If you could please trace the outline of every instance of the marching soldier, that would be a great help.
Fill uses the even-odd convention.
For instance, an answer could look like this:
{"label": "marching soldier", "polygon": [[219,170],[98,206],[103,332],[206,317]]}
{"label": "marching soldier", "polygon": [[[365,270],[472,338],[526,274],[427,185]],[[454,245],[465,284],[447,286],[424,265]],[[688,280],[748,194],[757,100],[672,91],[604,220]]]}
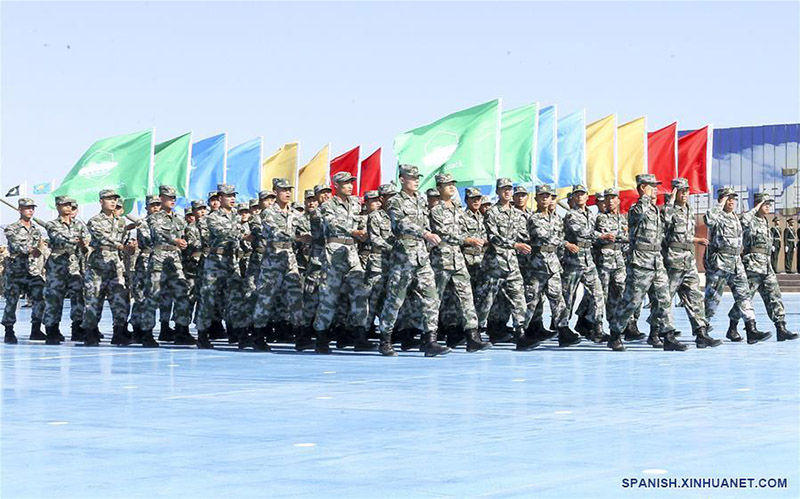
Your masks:
{"label": "marching soldier", "polygon": [[[244,202],[236,204],[237,218],[237,223],[241,236],[235,252],[237,265],[228,282],[229,287],[227,294],[225,320],[230,343],[237,343],[247,332],[252,323],[252,314],[253,310],[250,306],[248,283],[247,284],[248,264],[251,258],[252,250],[251,241],[253,237],[250,231],[250,202]],[[243,348],[247,346],[246,341]]]}
{"label": "marching soldier", "polygon": [[795,250],[797,238],[794,228],[794,223],[793,218],[787,218],[787,226],[784,230],[784,242],[785,264],[785,273],[793,273],[793,268],[795,256]]}
{"label": "marching soldier", "polygon": [[8,245],[9,256],[6,260],[4,279],[5,305],[2,322],[5,329],[4,343],[17,344],[14,328],[19,298],[27,294],[32,302],[32,326],[30,340],[43,340],[47,339],[41,328],[45,305],[43,298],[44,280],[39,262],[44,246],[42,234],[32,221],[36,205],[31,198],[20,198],[18,202],[19,220],[7,226],[4,230]]}
{"label": "marching soldier", "polygon": [[319,303],[319,289],[324,276],[323,268],[326,260],[325,247],[325,238],[322,218],[319,213],[319,206],[329,200],[332,195],[331,187],[325,185],[317,185],[314,189],[316,204],[315,208],[307,210],[304,215],[306,222],[300,224],[298,234],[301,238],[310,237],[310,253],[305,275],[303,277],[303,315],[301,336],[305,339],[313,337],[313,323]]}
{"label": "marching soldier", "polygon": [[394,242],[394,236],[391,229],[391,222],[385,208],[390,198],[397,193],[393,184],[382,184],[377,191],[369,191],[365,196],[368,202],[374,199],[373,203],[377,203],[378,207],[368,213],[367,224],[367,233],[369,245],[369,253],[365,269],[365,277],[366,285],[369,291],[368,314],[367,322],[371,328],[384,303],[386,294],[386,280],[388,273],[389,259]]}
{"label": "marching soldier", "polygon": [[773,226],[770,230],[772,241],[772,248],[770,258],[771,265],[773,269],[773,272],[778,273],[778,258],[782,246],[781,237],[780,225],[778,217],[774,215],[773,220]]}
{"label": "marching soldier", "polygon": [[203,256],[203,246],[200,234],[199,223],[205,215],[207,211],[207,206],[204,200],[193,200],[191,203],[191,210],[192,220],[187,216],[186,236],[187,246],[182,252],[184,272],[189,290],[189,297],[191,314],[196,324],[197,318],[197,307],[199,299],[200,272],[202,268]]}
{"label": "marching soldier", "polygon": [[[160,209],[161,203],[159,196],[150,195],[146,196],[146,217],[139,220],[136,231],[137,250],[134,263],[134,269],[130,291],[132,302],[130,318],[135,343],[141,343],[143,336],[143,329],[142,325],[146,312],[146,291],[148,286],[147,282],[150,278],[150,257],[152,250],[152,240],[150,234],[150,229],[147,223],[148,217]],[[169,317],[161,317],[161,328],[159,340],[171,342],[174,332],[169,326]]]}

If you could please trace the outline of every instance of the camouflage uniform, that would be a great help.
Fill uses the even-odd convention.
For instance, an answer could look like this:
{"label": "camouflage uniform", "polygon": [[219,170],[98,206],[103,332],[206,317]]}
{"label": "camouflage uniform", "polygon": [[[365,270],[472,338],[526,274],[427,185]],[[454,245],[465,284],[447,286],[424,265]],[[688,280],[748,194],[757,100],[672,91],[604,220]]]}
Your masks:
{"label": "camouflage uniform", "polygon": [[[130,322],[136,331],[142,328],[143,319],[146,313],[146,291],[150,277],[150,257],[152,250],[152,240],[150,234],[150,229],[147,222],[147,218],[142,218],[137,223],[136,232],[137,250],[135,254],[134,270],[130,290],[132,304],[130,318]],[[148,196],[147,201],[148,207],[151,203],[160,202],[157,197],[153,196]]]}
{"label": "camouflage uniform", "polygon": [[[312,326],[317,310],[319,302],[319,290],[324,277],[323,267],[326,261],[325,246],[325,237],[322,219],[318,208],[304,214],[300,221],[298,229],[298,236],[311,236],[311,242],[306,272],[303,278],[303,316],[302,323],[304,327]],[[317,195],[324,190],[327,186],[317,186],[314,191]]]}
{"label": "camouflage uniform", "polygon": [[[374,322],[385,302],[386,292],[386,282],[388,275],[391,252],[395,242],[391,227],[391,221],[385,209],[378,209],[368,215],[367,224],[369,251],[366,268],[366,285],[370,292],[367,322],[371,326]],[[381,186],[384,190],[383,196],[390,191]]]}
{"label": "camouflage uniform", "polygon": [[[249,219],[243,222],[240,217],[243,212],[249,212],[249,203],[239,203],[237,207],[237,227],[240,233],[238,246],[236,250],[236,267],[228,282],[228,287],[225,314],[225,321],[229,328],[229,334],[231,341],[238,341],[239,337],[249,326],[254,325],[253,320],[254,310],[251,306],[251,295],[248,282],[249,266],[253,252],[251,242],[244,238],[251,234]],[[230,330],[235,331],[232,335]]]}
{"label": "camouflage uniform", "polygon": [[197,220],[195,223],[187,223],[185,234],[185,238],[187,242],[187,247],[183,250],[182,255],[183,266],[189,292],[190,309],[196,321],[196,308],[199,298],[199,273],[202,266],[203,255],[202,250],[202,243]]}

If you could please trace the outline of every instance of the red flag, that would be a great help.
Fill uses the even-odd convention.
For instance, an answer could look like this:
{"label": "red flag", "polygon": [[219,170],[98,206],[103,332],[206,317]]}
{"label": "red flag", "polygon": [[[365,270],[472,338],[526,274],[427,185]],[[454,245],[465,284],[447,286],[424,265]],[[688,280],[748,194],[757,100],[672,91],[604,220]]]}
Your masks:
{"label": "red flag", "polygon": [[378,149],[361,162],[360,187],[360,193],[363,194],[370,190],[377,190],[379,187],[381,179],[381,148]]}
{"label": "red flag", "polygon": [[708,149],[710,127],[707,126],[698,130],[689,133],[685,135],[678,140],[678,176],[688,179],[690,188],[690,194],[706,193],[709,192],[708,185]]}
{"label": "red flag", "polygon": [[[357,176],[360,156],[360,146],[358,146],[337,157],[330,161],[331,188],[335,194],[335,184],[332,179],[334,174],[341,171],[349,172],[352,176]],[[355,183],[353,195],[358,195],[358,183]]]}
{"label": "red flag", "polygon": [[648,133],[648,172],[655,174],[656,178],[663,183],[659,187],[659,193],[664,193],[671,192],[671,181],[676,177],[677,171],[677,121],[657,131]]}
{"label": "red flag", "polygon": [[621,213],[627,213],[632,205],[636,203],[639,199],[639,195],[637,190],[624,190],[619,192],[619,196],[620,204],[619,208]]}

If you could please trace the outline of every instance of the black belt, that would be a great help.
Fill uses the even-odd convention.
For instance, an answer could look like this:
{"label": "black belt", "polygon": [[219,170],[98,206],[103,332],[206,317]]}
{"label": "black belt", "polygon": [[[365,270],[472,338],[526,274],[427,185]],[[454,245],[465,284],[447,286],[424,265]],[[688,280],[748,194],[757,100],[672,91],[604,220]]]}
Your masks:
{"label": "black belt", "polygon": [[638,241],[635,245],[635,250],[646,251],[657,252],[661,249],[659,245],[650,244],[644,243],[638,243]]}
{"label": "black belt", "polygon": [[418,236],[410,234],[401,234],[397,236],[398,239],[405,240],[422,240],[422,238]]}
{"label": "black belt", "polygon": [[575,242],[571,243],[574,244],[581,248],[587,249],[592,248],[592,244],[591,242],[581,241],[577,241],[579,242]]}
{"label": "black belt", "polygon": [[755,246],[748,248],[745,253],[748,254],[754,254],[752,253],[759,254],[770,255],[770,249],[766,247],[760,246]]}
{"label": "black belt", "polygon": [[741,248],[727,247],[722,247],[720,248],[715,248],[715,250],[713,251],[720,253],[730,255],[736,255],[738,256],[741,252]]}
{"label": "black belt", "polygon": [[474,247],[471,246],[467,247],[463,247],[461,251],[465,254],[472,255],[482,255],[485,251],[485,247]]}
{"label": "black belt", "polygon": [[692,243],[680,242],[673,242],[668,245],[670,249],[679,250],[687,250],[689,251],[694,250],[694,244]]}
{"label": "black belt", "polygon": [[325,240],[329,243],[336,243],[340,244],[351,245],[355,244],[355,240],[352,238],[351,238],[330,237]]}
{"label": "black belt", "polygon": [[544,245],[536,247],[534,249],[542,253],[552,253],[556,252],[557,248],[556,246],[552,245]]}

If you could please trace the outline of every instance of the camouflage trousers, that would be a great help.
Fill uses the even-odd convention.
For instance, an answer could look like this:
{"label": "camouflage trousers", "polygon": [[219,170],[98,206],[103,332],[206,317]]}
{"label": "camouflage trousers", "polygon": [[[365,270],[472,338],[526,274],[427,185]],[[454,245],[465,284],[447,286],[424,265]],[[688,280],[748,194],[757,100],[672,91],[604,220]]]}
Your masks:
{"label": "camouflage trousers", "polygon": [[543,303],[545,298],[549,301],[552,318],[552,325],[557,328],[569,327],[569,316],[564,299],[561,278],[561,274],[535,273],[531,283],[529,285],[532,289],[532,299],[527,303],[526,324],[533,322],[543,321]]}
{"label": "camouflage trousers", "polygon": [[364,273],[359,264],[352,268],[347,258],[329,258],[324,271],[326,278],[319,286],[319,302],[313,326],[316,331],[324,331],[330,328],[335,318],[340,298],[346,296],[349,300],[349,307],[346,322],[351,328],[369,328],[368,321],[368,291],[365,285]]}
{"label": "camouflage trousers", "polygon": [[244,329],[254,324],[253,311],[249,287],[246,276],[242,276],[236,271],[230,278],[228,282],[228,288],[226,305],[225,321],[229,328]]}
{"label": "camouflage trousers", "polygon": [[149,275],[149,253],[145,254],[140,253],[135,263],[129,291],[132,303],[130,317],[130,321],[131,325],[141,328],[144,316],[146,313],[146,290],[148,285]]}
{"label": "camouflage trousers", "polygon": [[611,332],[620,334],[634,315],[641,306],[645,296],[649,296],[651,304],[651,324],[655,326],[657,333],[675,329],[672,315],[667,272],[660,260],[656,260],[657,269],[646,269],[633,265],[628,267],[626,276],[625,287],[621,304],[609,321]]}
{"label": "camouflage trousers", "polygon": [[382,308],[386,297],[386,292],[387,268],[383,272],[367,271],[365,279],[367,288],[369,293],[367,321],[368,327],[372,327]]}
{"label": "camouflage trousers", "polygon": [[[464,328],[469,330],[478,328],[476,312],[469,273],[466,266],[457,270],[435,269],[434,274],[436,287],[440,304],[439,314],[447,313],[456,315],[456,324],[459,318],[463,318]],[[445,302],[443,299],[447,290],[452,298]],[[451,318],[448,322],[453,322]]]}
{"label": "camouflage trousers", "polygon": [[321,267],[315,264],[310,264],[307,269],[303,281],[303,303],[302,324],[306,326],[313,325],[319,303],[319,293],[320,285],[325,276]]}
{"label": "camouflage trousers", "polygon": [[567,312],[568,321],[571,317],[577,294],[578,284],[582,284],[584,289],[584,296],[588,295],[589,303],[589,307],[586,315],[590,322],[602,324],[605,310],[605,299],[601,282],[596,267],[593,266],[587,269],[572,266],[565,268],[562,280],[564,302]]}
{"label": "camouflage trousers", "polygon": [[[439,297],[436,288],[434,273],[429,263],[422,265],[413,265],[408,263],[392,262],[386,283],[386,298],[380,314],[380,333],[391,333],[396,327],[399,313],[402,307],[408,306],[409,323],[418,322],[419,329],[426,333],[436,333],[438,326]],[[408,305],[403,304],[408,301]]]}
{"label": "camouflage trousers", "polygon": [[[393,330],[397,331],[405,329],[415,329],[421,331],[425,329],[423,313],[420,303],[420,301],[414,293],[406,294],[406,298],[398,311]],[[437,328],[438,330],[438,321]]]}
{"label": "camouflage trousers", "polygon": [[268,323],[283,319],[279,306],[279,301],[285,301],[292,326],[299,327],[303,324],[303,292],[299,270],[295,265],[291,265],[280,260],[274,260],[267,256],[263,261],[259,281],[253,324],[257,328],[266,327]]}
{"label": "camouflage trousers", "polygon": [[44,318],[43,322],[46,327],[55,327],[59,325],[62,319],[64,298],[69,297],[71,302],[70,318],[74,323],[82,320],[84,311],[83,278],[80,274],[70,274],[68,266],[60,265],[55,262],[51,264],[52,256],[47,265],[47,278],[44,291]]}
{"label": "camouflage trousers", "polygon": [[228,292],[230,278],[236,270],[231,256],[212,254],[205,258],[201,274],[200,297],[196,321],[198,331],[206,331],[210,328],[212,321],[221,320]]}
{"label": "camouflage trousers", "polygon": [[[610,318],[614,312],[621,306],[625,288],[625,284],[627,273],[624,267],[613,269],[607,269],[602,267],[598,267],[598,273],[602,288],[605,292],[606,317]],[[638,308],[633,317],[638,319],[639,313]]]}
{"label": "camouflage trousers", "polygon": [[44,280],[39,276],[30,275],[26,270],[17,272],[11,267],[6,267],[4,275],[4,287],[5,305],[2,322],[3,326],[13,326],[16,322],[16,311],[20,297],[26,294],[28,295],[33,305],[31,317],[31,321],[35,323],[41,323],[43,318],[45,305],[43,297],[44,285]]}
{"label": "camouflage trousers", "polygon": [[[777,277],[773,271],[766,274],[759,274],[748,272],[747,277],[749,288],[748,295],[752,302],[752,298],[757,291],[762,299],[769,317],[774,323],[785,322],[785,309]],[[742,316],[739,308],[735,304],[729,312],[728,316],[731,321],[738,321]]]}
{"label": "camouflage trousers", "polygon": [[703,294],[700,289],[700,282],[699,275],[695,266],[691,264],[689,269],[682,269],[668,268],[669,289],[670,303],[677,294],[681,301],[688,317],[693,331],[697,331],[701,327],[708,327],[708,322],[706,318],[704,306]]}
{"label": "camouflage trousers", "polygon": [[747,321],[755,321],[755,316],[751,298],[752,296],[745,271],[742,264],[738,264],[735,272],[729,272],[719,269],[706,269],[706,283],[704,297],[705,315],[708,322],[712,319],[717,309],[722,298],[723,286],[727,283],[732,293],[735,302],[734,306],[739,309],[739,317],[743,317]]}
{"label": "camouflage trousers", "polygon": [[191,321],[191,311],[189,299],[189,290],[188,283],[183,272],[183,268],[181,256],[179,250],[160,251],[151,255],[150,270],[150,278],[147,289],[146,306],[147,311],[141,323],[141,328],[146,331],[152,330],[155,326],[156,307],[161,309],[160,321],[165,322],[170,321],[169,306],[174,303],[174,319],[176,325],[188,327]]}
{"label": "camouflage trousers", "polygon": [[477,315],[479,328],[485,331],[492,307],[498,295],[502,295],[510,304],[510,314],[515,328],[524,327],[526,304],[523,280],[522,275],[519,269],[505,271],[494,265],[488,260],[484,260],[484,276],[477,293],[478,299]]}
{"label": "camouflage trousers", "polygon": [[103,303],[107,299],[110,306],[114,326],[125,326],[127,322],[130,305],[128,292],[124,285],[124,278],[121,262],[107,261],[99,261],[87,266],[84,282],[85,311],[81,327],[86,330],[96,328],[101,318]]}

